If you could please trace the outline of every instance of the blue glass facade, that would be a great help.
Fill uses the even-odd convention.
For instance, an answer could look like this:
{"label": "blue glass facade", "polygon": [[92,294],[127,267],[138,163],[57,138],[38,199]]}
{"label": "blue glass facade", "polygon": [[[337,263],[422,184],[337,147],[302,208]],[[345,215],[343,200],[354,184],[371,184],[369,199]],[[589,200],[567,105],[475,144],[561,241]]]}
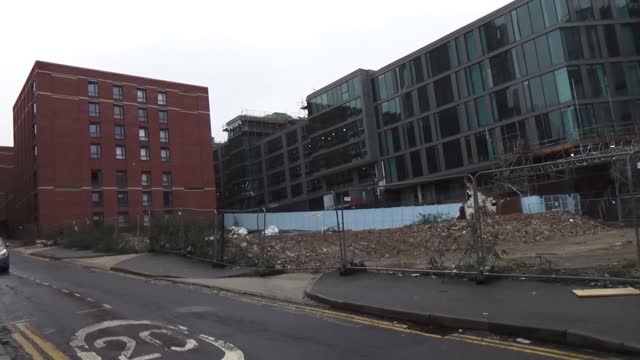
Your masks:
{"label": "blue glass facade", "polygon": [[[638,134],[640,130],[640,0],[519,0],[507,5],[491,16],[477,21],[377,71],[359,70],[307,97],[308,119],[296,128],[297,141],[289,141],[288,128],[275,134],[260,145],[264,155],[264,202],[287,202],[301,196],[380,182],[402,186],[402,182],[476,171],[490,167],[524,146],[534,150],[580,141],[593,136]],[[275,138],[284,143],[281,157],[266,153],[267,142]]]}

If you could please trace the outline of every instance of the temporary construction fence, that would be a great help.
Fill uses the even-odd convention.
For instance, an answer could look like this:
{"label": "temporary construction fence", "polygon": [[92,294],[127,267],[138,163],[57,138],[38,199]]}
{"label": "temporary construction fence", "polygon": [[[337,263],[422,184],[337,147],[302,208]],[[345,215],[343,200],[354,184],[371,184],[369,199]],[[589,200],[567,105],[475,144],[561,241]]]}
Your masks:
{"label": "temporary construction fence", "polygon": [[[493,203],[506,196],[518,195],[529,200],[522,202],[524,213],[534,214],[543,210],[549,215],[545,218],[527,217],[518,218],[518,223],[510,222],[508,217],[489,215],[477,222],[481,248],[479,254],[480,271],[496,276],[506,276],[513,274],[536,277],[567,278],[587,276],[593,279],[640,278],[640,268],[636,265],[640,258],[635,256],[637,246],[634,242],[633,229],[629,227],[637,218],[633,213],[634,199],[638,199],[628,172],[633,172],[627,159],[631,154],[630,147],[617,147],[613,144],[590,152],[572,154],[566,159],[480,172],[474,175],[475,192],[491,194]],[[580,195],[573,193],[563,195],[527,197],[530,193],[557,191],[562,188],[572,190],[580,187]],[[523,229],[520,224],[528,224]]]}
{"label": "temporary construction fence", "polygon": [[[241,265],[259,267],[263,269],[279,269],[291,271],[318,271],[326,269],[334,269],[341,266],[341,248],[342,234],[341,223],[338,218],[339,210],[310,213],[308,217],[299,223],[306,224],[305,228],[292,228],[282,227],[282,217],[289,213],[277,213],[292,205],[291,203],[269,205],[254,213],[225,212],[225,221],[232,224],[232,230],[227,238],[227,261]],[[330,203],[335,203],[336,197],[334,193],[319,194]],[[247,235],[240,234],[238,229],[247,229]],[[303,201],[308,198],[300,198],[296,201]]]}

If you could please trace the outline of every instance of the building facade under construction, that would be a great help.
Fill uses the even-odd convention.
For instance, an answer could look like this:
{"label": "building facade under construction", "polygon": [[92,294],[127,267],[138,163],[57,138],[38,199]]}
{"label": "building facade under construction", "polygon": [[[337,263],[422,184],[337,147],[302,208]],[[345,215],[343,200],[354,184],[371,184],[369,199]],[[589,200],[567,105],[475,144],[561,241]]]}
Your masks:
{"label": "building facade under construction", "polygon": [[[229,139],[222,149],[225,207],[241,209],[287,203],[300,209],[321,209],[323,193],[374,186],[378,189],[350,190],[345,196],[354,206],[403,205],[447,202],[465,196],[465,179],[442,179],[459,174],[472,174],[491,169],[512,169],[480,180],[481,185],[490,185],[502,191],[523,194],[587,193],[593,197],[620,190],[611,160],[634,150],[640,133],[640,0],[518,0],[378,70],[357,70],[309,95],[305,107],[309,116],[304,119],[275,120],[271,117],[236,118],[227,124]],[[522,166],[571,159],[559,168]]]}

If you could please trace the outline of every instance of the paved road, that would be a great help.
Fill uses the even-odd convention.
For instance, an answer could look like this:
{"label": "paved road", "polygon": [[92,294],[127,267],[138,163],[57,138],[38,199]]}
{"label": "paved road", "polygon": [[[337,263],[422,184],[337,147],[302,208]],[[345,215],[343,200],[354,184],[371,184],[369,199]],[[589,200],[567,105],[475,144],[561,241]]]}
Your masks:
{"label": "paved road", "polygon": [[12,258],[12,274],[0,278],[0,334],[10,334],[14,344],[32,354],[34,359],[80,359],[84,360],[111,359],[129,360],[166,359],[223,359],[228,360],[251,359],[490,359],[581,359],[594,358],[544,347],[535,347],[457,334],[446,338],[409,329],[397,324],[317,308],[186,287],[107,272],[83,268],[73,264],[37,259],[13,253]]}

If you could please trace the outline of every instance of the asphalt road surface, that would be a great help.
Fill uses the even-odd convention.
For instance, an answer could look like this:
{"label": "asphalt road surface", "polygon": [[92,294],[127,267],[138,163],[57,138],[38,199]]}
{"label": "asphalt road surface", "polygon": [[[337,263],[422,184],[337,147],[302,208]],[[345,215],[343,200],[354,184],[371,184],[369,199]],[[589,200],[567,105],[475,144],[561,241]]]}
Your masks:
{"label": "asphalt road surface", "polygon": [[400,324],[333,311],[325,308],[301,305],[178,285],[85,268],[73,264],[32,258],[13,252],[11,274],[0,277],[0,338],[18,359],[78,359],[87,360],[108,359],[131,360],[166,359],[236,360],[245,359],[468,359],[592,359],[597,357],[542,345],[530,345],[462,334],[444,336],[412,330]]}

